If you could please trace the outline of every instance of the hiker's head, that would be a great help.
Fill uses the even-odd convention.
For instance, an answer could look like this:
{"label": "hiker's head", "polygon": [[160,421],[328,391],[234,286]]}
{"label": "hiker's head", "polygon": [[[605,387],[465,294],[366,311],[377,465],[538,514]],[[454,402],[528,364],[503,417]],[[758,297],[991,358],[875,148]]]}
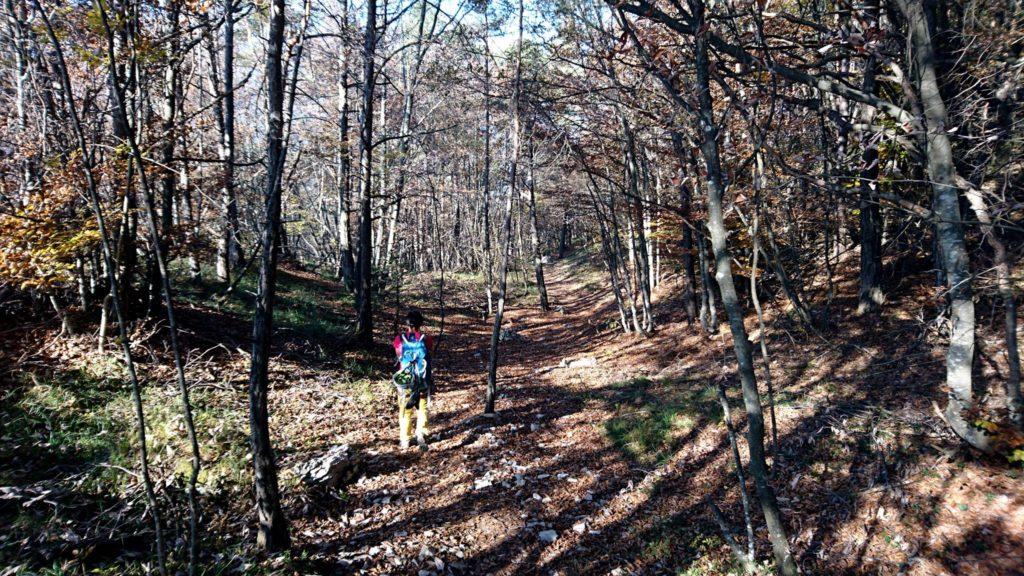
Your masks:
{"label": "hiker's head", "polygon": [[424,322],[423,316],[421,312],[417,310],[410,310],[406,316],[406,323],[408,327],[418,332],[422,326]]}

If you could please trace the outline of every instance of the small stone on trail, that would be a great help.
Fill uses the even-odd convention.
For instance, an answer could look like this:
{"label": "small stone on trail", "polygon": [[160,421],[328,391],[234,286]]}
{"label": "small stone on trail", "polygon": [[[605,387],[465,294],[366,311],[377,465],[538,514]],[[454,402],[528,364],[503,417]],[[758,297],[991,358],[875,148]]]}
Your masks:
{"label": "small stone on trail", "polygon": [[586,530],[586,526],[585,522],[581,522],[574,524],[572,527],[573,531],[579,534],[583,534]]}
{"label": "small stone on trail", "polygon": [[549,543],[553,543],[557,538],[557,532],[554,530],[546,530],[538,533],[538,538],[543,542]]}
{"label": "small stone on trail", "polygon": [[474,490],[478,490],[492,486],[492,482],[488,479],[484,478],[485,479],[478,479],[474,481]]}
{"label": "small stone on trail", "polygon": [[502,329],[499,335],[499,341],[503,342],[510,341],[519,341],[525,339],[517,331],[510,329]]}
{"label": "small stone on trail", "polygon": [[584,357],[576,359],[563,358],[558,367],[565,368],[596,367],[598,363],[595,357]]}

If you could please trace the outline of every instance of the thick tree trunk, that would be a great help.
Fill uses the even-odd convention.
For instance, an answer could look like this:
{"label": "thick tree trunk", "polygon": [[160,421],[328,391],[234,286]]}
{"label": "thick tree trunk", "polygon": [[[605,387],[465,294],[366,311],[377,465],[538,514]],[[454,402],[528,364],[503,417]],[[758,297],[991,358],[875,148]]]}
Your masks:
{"label": "thick tree trunk", "polygon": [[935,217],[936,239],[947,288],[951,315],[951,335],[946,357],[948,400],[944,415],[954,432],[975,448],[985,451],[991,450],[987,437],[969,422],[965,412],[975,407],[972,385],[972,371],[975,348],[975,316],[969,260],[966,249],[956,184],[952,144],[949,138],[945,103],[941,95],[936,68],[936,54],[923,0],[896,0],[907,21],[909,35],[918,76],[917,80],[927,133],[927,169],[933,192],[933,213]]}
{"label": "thick tree trunk", "polygon": [[373,333],[372,279],[372,210],[373,168],[372,160],[373,150],[373,118],[375,83],[375,63],[377,8],[376,0],[368,0],[364,39],[364,61],[362,107],[360,122],[360,167],[361,187],[359,233],[359,246],[357,266],[357,309],[358,321],[356,338],[359,343],[367,346],[372,343]]}

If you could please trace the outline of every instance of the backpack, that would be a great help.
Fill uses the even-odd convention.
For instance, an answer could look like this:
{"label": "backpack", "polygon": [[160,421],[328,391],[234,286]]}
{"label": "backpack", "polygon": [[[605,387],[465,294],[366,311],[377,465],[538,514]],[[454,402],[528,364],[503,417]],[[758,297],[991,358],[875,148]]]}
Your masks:
{"label": "backpack", "polygon": [[427,349],[425,341],[425,335],[421,334],[417,339],[414,335],[401,334],[401,339],[402,343],[400,363],[400,370],[408,373],[415,378],[420,379],[425,378],[427,374]]}

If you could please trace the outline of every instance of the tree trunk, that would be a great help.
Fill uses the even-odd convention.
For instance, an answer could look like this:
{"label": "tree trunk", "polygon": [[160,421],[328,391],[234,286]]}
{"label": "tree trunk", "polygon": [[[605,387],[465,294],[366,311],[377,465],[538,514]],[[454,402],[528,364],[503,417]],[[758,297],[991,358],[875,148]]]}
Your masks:
{"label": "tree trunk", "polygon": [[750,469],[761,505],[779,572],[787,576],[797,574],[797,567],[790,552],[786,532],[773,488],[768,482],[764,443],[764,419],[761,401],[754,372],[752,356],[743,320],[743,314],[733,281],[722,203],[722,174],[717,141],[717,127],[714,120],[710,89],[707,38],[704,29],[704,0],[688,0],[698,31],[694,36],[697,99],[699,104],[698,124],[701,141],[700,146],[707,173],[708,209],[708,227],[716,263],[716,278],[730,325],[744,400],[748,416],[748,428],[747,433]]}
{"label": "tree trunk", "polygon": [[375,61],[377,9],[376,0],[368,0],[364,39],[364,61],[362,107],[360,122],[361,133],[360,140],[360,166],[361,184],[357,286],[357,309],[358,321],[356,339],[361,345],[369,346],[372,342],[373,332],[372,281],[372,195],[373,173],[372,157],[373,151],[373,114],[375,86]]}
{"label": "tree trunk", "polygon": [[992,249],[997,281],[997,288],[1004,305],[1004,340],[1007,352],[1008,372],[1005,388],[1007,409],[1010,421],[1018,428],[1024,427],[1024,402],[1021,391],[1021,373],[1019,351],[1017,339],[1017,306],[1013,283],[1012,268],[1007,248],[995,227],[982,191],[975,188],[966,179],[956,178],[964,192],[978,220],[985,239]]}
{"label": "tree trunk", "polygon": [[681,248],[681,257],[683,269],[683,288],[684,306],[690,325],[697,319],[697,309],[695,293],[696,280],[693,256],[693,234],[691,220],[692,191],[687,182],[685,171],[687,153],[684,147],[683,135],[677,131],[672,131],[672,137],[673,149],[679,164],[678,176],[679,180],[679,206],[683,222]]}
{"label": "tree trunk", "polygon": [[519,0],[518,9],[518,30],[514,78],[510,101],[511,123],[511,145],[509,167],[509,188],[503,227],[504,245],[502,261],[498,277],[498,296],[492,329],[488,366],[485,414],[494,414],[497,391],[497,382],[498,352],[507,286],[507,279],[512,243],[512,224],[514,200],[517,193],[518,165],[521,143],[520,96],[521,84],[523,25],[523,0]]}
{"label": "tree trunk", "polygon": [[235,121],[234,104],[235,100],[234,69],[234,24],[235,0],[224,0],[225,17],[223,35],[223,73],[221,93],[221,105],[222,115],[219,156],[222,163],[221,199],[223,219],[217,254],[217,278],[224,282],[231,282],[231,271],[240,266],[242,256],[239,241],[239,218],[234,179],[235,147]]}
{"label": "tree trunk", "polygon": [[975,316],[969,260],[966,250],[955,178],[952,144],[949,138],[945,102],[941,96],[936,69],[936,55],[924,5],[922,0],[897,0],[906,19],[918,76],[917,80],[927,133],[927,169],[933,192],[933,213],[935,217],[936,240],[947,287],[951,316],[951,335],[946,357],[948,400],[944,415],[953,431],[972,446],[985,452],[991,449],[987,437],[968,421],[964,412],[975,407],[972,386],[972,372],[975,342]]}
{"label": "tree trunk", "polygon": [[[877,183],[879,168],[878,139],[870,135],[863,135],[862,140],[862,164],[859,178],[860,260],[860,283],[858,299],[858,314],[871,311],[884,302],[881,286],[882,258],[882,236],[883,226],[879,201],[877,195]],[[862,86],[863,92],[874,95],[877,91],[876,78],[879,66],[877,55],[873,53],[867,57]],[[877,26],[879,9],[878,0],[869,0],[863,12],[867,19],[867,26]],[[861,105],[861,122],[869,126],[874,120],[875,108]]]}
{"label": "tree trunk", "polygon": [[628,213],[634,231],[630,235],[630,247],[635,263],[634,267],[637,273],[636,287],[640,293],[644,319],[644,323],[640,330],[646,335],[653,330],[655,326],[653,317],[650,275],[650,266],[646,239],[643,226],[644,222],[643,209],[638,182],[639,178],[636,145],[633,131],[624,115],[619,114],[624,138],[624,157],[626,169],[626,177],[629,198],[626,199],[632,209]]}
{"label": "tree trunk", "polygon": [[570,215],[568,208],[566,208],[563,213],[563,220],[560,228],[558,249],[557,256],[558,259],[563,259],[571,248],[571,238]]}
{"label": "tree trunk", "polygon": [[532,136],[529,145],[529,214],[531,229],[531,241],[532,255],[534,263],[535,275],[541,309],[546,313],[550,309],[544,275],[543,258],[540,247],[539,229],[535,189],[534,146]]}
{"label": "tree trunk", "polygon": [[96,219],[100,240],[100,244],[110,289],[110,298],[117,318],[121,347],[130,382],[133,408],[137,429],[137,441],[139,446],[140,474],[147,500],[148,512],[153,524],[158,570],[161,575],[167,574],[161,515],[149,469],[146,426],[141,394],[141,386],[131,352],[131,342],[109,234],[100,201],[97,181],[94,175],[92,161],[93,156],[86,143],[85,132],[78,114],[78,110],[62,47],[46,12],[40,4],[40,0],[32,1],[43,22],[56,55],[57,68],[65,95],[65,102],[75,135],[77,147],[82,159],[81,163],[91,208]]}
{"label": "tree trunk", "polygon": [[483,4],[485,34],[484,43],[484,97],[485,119],[484,142],[483,195],[483,249],[486,272],[486,280],[487,316],[494,314],[493,296],[493,255],[491,243],[490,204],[491,141],[490,77],[489,24],[488,3]]}
{"label": "tree trunk", "polygon": [[[341,71],[338,87],[339,129],[339,140],[337,156],[337,185],[338,189],[336,223],[338,247],[336,276],[352,291],[355,287],[354,260],[352,256],[349,206],[351,187],[351,158],[349,142],[349,119],[350,107],[348,93],[349,71],[349,52],[347,43],[343,37],[339,51],[339,64]],[[343,6],[342,14],[343,32],[347,29],[349,21],[349,0],[342,0]]]}
{"label": "tree trunk", "polygon": [[266,62],[266,74],[268,102],[267,131],[267,188],[265,192],[265,212],[261,230],[262,246],[259,277],[253,322],[253,337],[249,386],[250,418],[250,440],[254,470],[254,480],[258,523],[257,546],[268,551],[280,551],[290,548],[290,537],[287,521],[282,511],[275,457],[270,438],[268,398],[269,380],[268,376],[273,327],[273,313],[276,285],[276,272],[281,214],[281,172],[283,168],[283,134],[284,80],[282,68],[282,51],[285,27],[285,0],[274,0],[271,5]]}

